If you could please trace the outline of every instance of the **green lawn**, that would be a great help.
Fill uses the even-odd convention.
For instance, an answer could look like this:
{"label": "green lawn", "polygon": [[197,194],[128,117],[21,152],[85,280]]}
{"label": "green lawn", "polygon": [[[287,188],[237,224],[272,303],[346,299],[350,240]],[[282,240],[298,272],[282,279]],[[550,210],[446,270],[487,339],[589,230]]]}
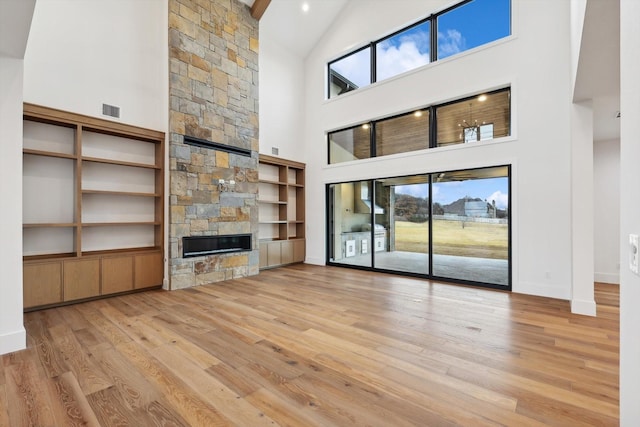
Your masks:
{"label": "green lawn", "polygon": [[[499,259],[508,259],[508,226],[504,224],[492,224],[473,222],[465,222],[463,227],[461,221],[434,220],[433,225],[434,245],[434,253],[438,254]],[[396,230],[395,250],[422,253],[428,253],[428,223],[414,223],[402,221],[395,221]]]}

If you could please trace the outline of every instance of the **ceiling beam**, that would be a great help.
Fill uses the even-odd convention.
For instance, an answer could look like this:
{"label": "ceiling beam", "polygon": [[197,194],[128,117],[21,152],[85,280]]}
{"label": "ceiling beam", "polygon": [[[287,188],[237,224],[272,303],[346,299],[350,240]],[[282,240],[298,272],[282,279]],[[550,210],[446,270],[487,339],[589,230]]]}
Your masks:
{"label": "ceiling beam", "polygon": [[251,14],[252,17],[257,20],[260,20],[269,5],[271,1],[272,0],[255,0],[250,10]]}

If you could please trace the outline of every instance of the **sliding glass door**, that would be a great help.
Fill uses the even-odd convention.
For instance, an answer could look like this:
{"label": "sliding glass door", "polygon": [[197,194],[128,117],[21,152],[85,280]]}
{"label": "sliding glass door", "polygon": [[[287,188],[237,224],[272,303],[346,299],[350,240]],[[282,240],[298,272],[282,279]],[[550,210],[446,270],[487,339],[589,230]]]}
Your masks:
{"label": "sliding glass door", "polygon": [[328,207],[328,263],[376,270],[396,272],[510,289],[510,166],[500,166],[429,174],[383,178],[372,181],[362,181],[331,184],[327,187]]}
{"label": "sliding glass door", "polygon": [[380,207],[374,204],[372,199],[373,193],[369,191],[374,187],[371,181],[360,181],[329,185],[328,192],[328,200],[330,208],[329,219],[329,262],[339,264],[364,267],[371,267],[373,244],[371,236],[372,221],[371,217],[372,211],[383,211]]}
{"label": "sliding glass door", "polygon": [[476,282],[507,286],[509,281],[509,175],[508,166],[440,173],[433,176],[432,234],[433,244],[433,276]]}
{"label": "sliding glass door", "polygon": [[377,200],[382,205],[387,206],[388,215],[376,218],[374,264],[376,268],[387,270],[420,274],[429,274],[429,175],[417,175],[415,176],[381,179],[376,181],[376,188]]}

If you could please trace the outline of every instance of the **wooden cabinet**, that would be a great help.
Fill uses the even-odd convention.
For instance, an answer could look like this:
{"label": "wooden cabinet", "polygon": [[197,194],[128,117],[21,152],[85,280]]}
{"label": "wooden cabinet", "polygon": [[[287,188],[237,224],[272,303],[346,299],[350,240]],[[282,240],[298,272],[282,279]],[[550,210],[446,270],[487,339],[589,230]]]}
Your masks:
{"label": "wooden cabinet", "polygon": [[304,261],[305,233],[305,164],[265,155],[260,155],[259,162],[259,231],[260,253],[260,268],[268,268],[291,263]]}
{"label": "wooden cabinet", "polygon": [[37,262],[37,263],[24,264],[23,269],[23,279],[25,284],[29,284],[23,287],[23,298],[25,307],[30,307],[46,305],[62,302],[62,262],[46,263]]}
{"label": "wooden cabinet", "polygon": [[[25,103],[24,107],[23,174],[23,223],[24,307],[28,309],[162,285],[163,278],[164,206],[164,133]],[[141,264],[140,280],[135,282],[138,260],[150,256],[155,262]]]}
{"label": "wooden cabinet", "polygon": [[68,301],[89,298],[100,294],[100,260],[93,258],[83,259],[73,260],[65,260],[63,264],[63,300]]}
{"label": "wooden cabinet", "polygon": [[133,265],[133,258],[130,256],[118,256],[116,257],[105,257],[102,261],[102,294],[104,295],[128,291],[132,290],[134,288],[133,283],[134,278]]}
{"label": "wooden cabinet", "polygon": [[163,257],[161,253],[152,253],[150,254],[139,254],[135,256],[135,264],[134,289],[140,289],[150,287],[162,282],[164,276],[163,267],[164,269]]}

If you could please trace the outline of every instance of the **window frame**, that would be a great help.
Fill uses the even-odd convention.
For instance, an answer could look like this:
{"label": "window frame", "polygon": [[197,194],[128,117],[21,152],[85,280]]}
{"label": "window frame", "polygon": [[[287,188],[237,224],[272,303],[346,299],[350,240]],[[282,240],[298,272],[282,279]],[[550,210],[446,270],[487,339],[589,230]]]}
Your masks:
{"label": "window frame", "polygon": [[[369,122],[364,122],[345,128],[339,129],[332,131],[326,133],[327,137],[327,164],[338,164],[343,162],[331,163],[331,135],[341,132],[349,131],[350,130],[355,132],[356,129],[361,128],[369,131],[369,157],[365,157],[361,159],[355,158],[349,161],[356,161],[368,159],[375,157],[372,153],[375,153],[375,121],[367,121]],[[368,128],[364,128],[365,124],[369,126]]]}
{"label": "window frame", "polygon": [[[468,285],[483,288],[498,289],[510,292],[513,290],[513,217],[514,165],[510,163],[498,163],[484,166],[417,173],[409,175],[389,176],[370,178],[363,178],[358,180],[338,181],[329,182],[325,184],[325,265],[369,271],[391,273],[403,276],[414,277],[432,280],[438,280],[461,285]],[[375,196],[376,192],[375,187],[377,182],[382,179],[411,177],[421,175],[428,175],[429,222],[428,227],[428,274],[402,270],[389,270],[376,266],[375,250],[371,249],[371,266],[365,266],[336,262],[331,259],[332,251],[332,235],[333,225],[332,216],[335,208],[332,195],[332,187],[347,183],[368,182],[372,185],[371,189],[373,196],[372,203],[376,203]],[[445,173],[467,172],[502,167],[507,168],[505,177],[508,181],[507,208],[506,216],[508,228],[507,233],[507,285],[451,277],[441,276],[434,274],[433,267],[434,244],[433,239],[434,234],[433,225],[433,187],[436,183],[432,177]],[[374,211],[369,214],[369,224],[376,224]],[[374,230],[372,227],[370,236],[373,242]]]}
{"label": "window frame", "polygon": [[[488,96],[507,91],[509,100],[509,122],[507,135],[497,137],[502,138],[511,136],[513,123],[511,99],[512,88],[511,85],[501,88],[492,90],[479,92],[473,95],[438,104],[416,108],[408,112],[399,113],[373,120],[363,122],[350,126],[326,132],[327,160],[327,165],[339,164],[344,162],[331,163],[331,142],[330,138],[332,134],[358,128],[359,126],[369,125],[370,137],[370,151],[368,157],[361,159],[354,159],[349,161],[355,161],[380,157],[385,157],[377,155],[376,134],[376,129],[377,123],[413,114],[417,111],[428,111],[429,120],[428,131],[428,147],[425,149],[441,148],[450,145],[460,145],[460,143],[456,144],[438,145],[438,133],[437,129],[438,123],[437,115],[440,108],[475,99],[482,94]],[[469,145],[475,145],[479,143],[494,141],[495,137],[490,139],[479,139],[475,141],[469,141]],[[409,153],[417,150],[405,151],[392,154]],[[494,125],[493,121],[485,123],[485,125]],[[461,145],[467,145],[464,137]],[[478,126],[478,138],[480,128],[483,124]]]}
{"label": "window frame", "polygon": [[[327,99],[331,99],[338,98],[341,94],[331,97],[331,65],[363,50],[369,48],[370,50],[370,81],[368,86],[378,82],[377,75],[377,48],[378,44],[397,35],[428,22],[430,23],[429,27],[430,39],[429,41],[430,49],[429,55],[430,59],[428,64],[423,64],[422,66],[428,65],[438,61],[438,18],[443,15],[468,4],[475,0],[463,0],[457,3],[410,24],[392,33],[363,45],[356,49],[344,54],[337,58],[327,62],[327,77],[326,81],[327,87],[326,91]],[[513,0],[509,0],[509,30],[507,35],[476,46],[472,49],[506,38],[513,34]],[[420,67],[416,67],[383,79],[386,80],[413,70]],[[444,59],[454,57],[469,50],[468,49],[449,56]],[[347,93],[357,89],[360,87],[344,92]]]}
{"label": "window frame", "polygon": [[[349,57],[357,54],[369,48],[370,49],[370,53],[369,57],[370,63],[369,77],[370,81],[368,86],[374,83],[375,66],[372,61],[375,59],[375,54],[371,54],[375,48],[372,42],[359,48],[349,52],[327,63],[327,99],[338,98],[342,94],[339,94],[333,97],[332,98],[331,93],[332,75],[334,74],[331,69],[332,65]],[[344,93],[348,93],[358,89],[364,86],[359,86],[352,89]]]}

